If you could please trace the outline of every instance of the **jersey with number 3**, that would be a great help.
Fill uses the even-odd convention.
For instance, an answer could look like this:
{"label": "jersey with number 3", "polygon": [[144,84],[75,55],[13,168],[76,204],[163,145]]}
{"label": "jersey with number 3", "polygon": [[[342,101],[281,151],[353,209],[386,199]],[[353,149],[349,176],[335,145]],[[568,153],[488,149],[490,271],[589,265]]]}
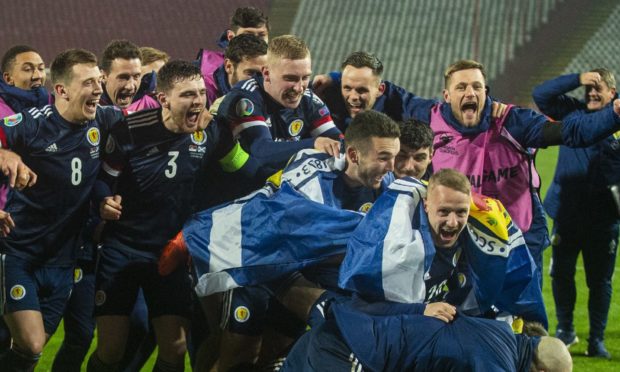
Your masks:
{"label": "jersey with number 3", "polygon": [[107,222],[104,231],[104,241],[113,241],[132,249],[157,255],[166,243],[170,239],[181,229],[186,219],[191,215],[192,207],[191,202],[196,173],[203,167],[203,160],[207,161],[216,150],[219,135],[218,126],[212,122],[207,129],[188,134],[171,132],[164,126],[161,116],[161,109],[147,110],[132,114],[127,117],[127,126],[117,127],[113,130],[106,145],[102,177],[110,186],[112,193],[121,196],[122,212],[119,220]]}
{"label": "jersey with number 3", "polygon": [[90,194],[100,169],[100,144],[107,135],[109,127],[123,119],[122,111],[111,107],[97,107],[96,119],[82,124],[71,123],[62,118],[54,106],[49,105],[39,109],[33,108],[3,119],[0,128],[0,139],[3,148],[8,148],[20,155],[25,164],[37,174],[38,179],[35,185],[21,191],[10,189],[5,210],[10,214],[16,226],[7,237],[0,240],[0,248],[3,253],[14,255],[39,264],[62,266],[69,266],[73,264],[77,247],[81,244],[81,227],[86,219]]}

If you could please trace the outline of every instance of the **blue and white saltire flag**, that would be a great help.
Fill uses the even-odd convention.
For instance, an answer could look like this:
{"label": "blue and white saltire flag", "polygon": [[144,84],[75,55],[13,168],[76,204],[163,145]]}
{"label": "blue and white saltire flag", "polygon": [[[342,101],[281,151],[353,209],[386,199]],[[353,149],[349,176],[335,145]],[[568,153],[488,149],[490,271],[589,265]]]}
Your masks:
{"label": "blue and white saltire flag", "polygon": [[429,271],[435,251],[426,214],[423,207],[423,200],[426,194],[426,186],[411,177],[394,181],[378,199],[350,238],[345,257],[340,269],[339,284],[341,288],[360,293],[367,299],[371,301],[387,300],[405,303],[420,303],[424,301],[425,293],[424,274]]}
{"label": "blue and white saltire flag", "polygon": [[[410,303],[423,302],[425,297],[424,275],[429,271],[435,251],[422,201],[426,194],[425,186],[411,177],[394,182],[378,199],[353,234],[349,242],[346,255],[341,266],[339,282],[340,287],[360,294],[365,298],[372,301],[386,300]],[[480,206],[472,202],[468,224],[463,234],[468,234],[469,238],[463,249],[472,276],[475,305],[482,314],[493,307],[508,313],[548,324],[538,278],[538,272],[520,231],[514,224],[502,204],[493,198],[476,198],[485,205]]]}
{"label": "blue and white saltire flag", "polygon": [[198,279],[195,290],[200,297],[237,287],[262,283],[276,279],[331,256],[344,253],[347,240],[364,215],[360,213],[339,209],[333,191],[333,182],[343,170],[344,159],[338,160],[313,150],[305,150],[298,153],[276,181],[245,197],[196,214],[184,227],[183,236],[193,260]]}

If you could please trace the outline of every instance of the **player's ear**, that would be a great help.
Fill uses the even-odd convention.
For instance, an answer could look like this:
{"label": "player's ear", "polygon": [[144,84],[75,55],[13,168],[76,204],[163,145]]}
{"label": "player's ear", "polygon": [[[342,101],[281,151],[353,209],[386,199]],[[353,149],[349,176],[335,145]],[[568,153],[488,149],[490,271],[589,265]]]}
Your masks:
{"label": "player's ear", "polygon": [[169,109],[170,107],[169,100],[168,102],[167,95],[163,92],[158,92],[156,96],[158,101],[163,108]]}
{"label": "player's ear", "polygon": [[268,66],[265,65],[261,67],[261,73],[265,82],[270,82],[270,75]]}
{"label": "player's ear", "polygon": [[229,75],[233,74],[234,70],[234,67],[232,61],[229,59],[225,59],[224,64],[225,72]]}
{"label": "player's ear", "polygon": [[7,84],[12,86],[14,85],[14,81],[13,80],[8,72],[4,72],[2,75],[2,77]]}
{"label": "player's ear", "polygon": [[68,98],[68,94],[64,84],[56,83],[53,88],[56,97]]}
{"label": "player's ear", "polygon": [[356,150],[353,146],[349,146],[346,148],[346,152],[347,156],[351,162],[352,163],[357,164],[359,160],[359,157],[357,149]]}
{"label": "player's ear", "polygon": [[384,94],[386,87],[384,82],[381,82],[378,87],[378,95],[376,96],[382,96],[380,95]]}

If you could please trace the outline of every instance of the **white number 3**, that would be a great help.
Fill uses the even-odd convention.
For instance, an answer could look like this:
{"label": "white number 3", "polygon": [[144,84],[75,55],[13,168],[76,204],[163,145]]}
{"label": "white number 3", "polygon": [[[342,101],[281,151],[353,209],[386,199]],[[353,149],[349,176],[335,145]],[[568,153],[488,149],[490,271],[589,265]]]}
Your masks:
{"label": "white number 3", "polygon": [[175,162],[179,154],[179,151],[171,151],[167,153],[171,158],[167,164],[170,167],[165,170],[165,176],[168,178],[174,178],[176,174],[177,170],[177,166],[176,162]]}

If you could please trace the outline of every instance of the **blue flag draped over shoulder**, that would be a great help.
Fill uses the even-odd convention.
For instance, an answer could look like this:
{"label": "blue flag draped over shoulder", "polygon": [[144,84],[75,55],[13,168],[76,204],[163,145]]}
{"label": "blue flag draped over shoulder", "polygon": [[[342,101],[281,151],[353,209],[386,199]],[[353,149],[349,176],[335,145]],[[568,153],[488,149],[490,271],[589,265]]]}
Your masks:
{"label": "blue flag draped over shoulder", "polygon": [[435,251],[422,201],[426,194],[426,186],[411,177],[394,181],[378,199],[353,234],[348,244],[346,255],[340,269],[339,286],[344,289],[363,294],[368,300],[375,301],[389,300],[399,302],[419,303],[424,301],[425,295],[424,275],[430,268]]}
{"label": "blue flag draped over shoulder", "polygon": [[[426,194],[426,187],[418,181],[411,178],[405,178],[394,182],[379,198],[355,231],[348,244],[346,256],[341,266],[339,284],[342,288],[358,293],[368,300],[379,301],[385,300],[414,303],[424,301],[425,292],[424,275],[429,271],[435,251],[422,201]],[[529,319],[548,325],[539,282],[539,274],[523,238],[522,232],[515,226],[502,204],[494,199],[479,196],[472,204],[467,226],[463,234],[468,234],[469,238],[463,249],[472,276],[475,305],[482,314],[493,307]]]}
{"label": "blue flag draped over shoulder", "polygon": [[184,225],[183,236],[193,260],[198,278],[196,292],[200,297],[237,287],[262,283],[275,279],[333,255],[344,253],[347,240],[364,215],[360,213],[339,209],[333,191],[333,183],[342,171],[345,159],[338,160],[312,150],[300,151],[273,183],[245,197],[196,214]]}

